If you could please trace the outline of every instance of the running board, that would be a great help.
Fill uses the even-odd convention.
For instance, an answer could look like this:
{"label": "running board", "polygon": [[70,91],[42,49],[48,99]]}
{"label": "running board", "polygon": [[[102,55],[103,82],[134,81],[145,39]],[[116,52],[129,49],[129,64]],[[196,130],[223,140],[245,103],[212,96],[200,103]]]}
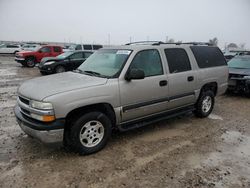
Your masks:
{"label": "running board", "polygon": [[142,119],[129,122],[121,123],[123,124],[118,125],[118,129],[121,131],[126,131],[138,128],[151,124],[164,120],[172,118],[178,116],[182,115],[195,110],[194,105],[183,108],[169,111],[160,114],[154,115],[150,117],[147,117]]}

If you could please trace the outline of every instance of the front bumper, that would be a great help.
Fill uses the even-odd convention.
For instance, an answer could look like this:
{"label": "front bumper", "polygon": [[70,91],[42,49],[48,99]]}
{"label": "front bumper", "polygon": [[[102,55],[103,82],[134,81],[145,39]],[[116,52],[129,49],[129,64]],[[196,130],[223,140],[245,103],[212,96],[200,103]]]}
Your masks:
{"label": "front bumper", "polygon": [[53,71],[54,71],[52,67],[48,66],[40,66],[39,64],[38,69],[39,67],[40,72],[49,73],[53,73]]}
{"label": "front bumper", "polygon": [[25,62],[25,58],[19,57],[15,57],[15,61],[20,63]]}
{"label": "front bumper", "polygon": [[45,123],[37,121],[27,117],[20,112],[19,107],[17,104],[14,109],[15,115],[17,119],[17,121],[22,130],[28,135],[37,139],[44,143],[50,144],[53,143],[61,143],[63,142],[64,128],[65,121],[64,119],[60,119],[52,122],[53,123]]}

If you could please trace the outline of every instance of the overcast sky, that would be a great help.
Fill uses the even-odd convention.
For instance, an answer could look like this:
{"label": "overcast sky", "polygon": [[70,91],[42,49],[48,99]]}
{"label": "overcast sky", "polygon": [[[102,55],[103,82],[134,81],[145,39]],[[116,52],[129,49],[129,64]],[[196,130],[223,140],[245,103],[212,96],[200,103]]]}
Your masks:
{"label": "overcast sky", "polygon": [[214,37],[218,37],[221,48],[226,43],[234,42],[238,44],[245,43],[248,48],[250,48],[250,0],[0,0],[0,40],[46,41],[71,42],[96,43],[107,44],[110,36],[110,40],[111,44],[121,44],[129,42],[131,36],[132,41],[145,40],[160,40],[165,41],[167,36],[176,40],[189,41],[207,41]]}

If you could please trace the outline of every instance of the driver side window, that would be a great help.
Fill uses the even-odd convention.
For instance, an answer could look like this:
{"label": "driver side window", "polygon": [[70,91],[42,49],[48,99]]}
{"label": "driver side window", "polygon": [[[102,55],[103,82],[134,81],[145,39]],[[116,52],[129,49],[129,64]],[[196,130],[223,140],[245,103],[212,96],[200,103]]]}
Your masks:
{"label": "driver side window", "polygon": [[145,75],[145,77],[160,75],[164,74],[163,73],[162,63],[161,60],[158,50],[153,49],[151,50],[144,50],[137,53],[132,62],[130,66],[130,69],[139,69],[144,71]]}
{"label": "driver side window", "polygon": [[43,53],[50,53],[51,51],[50,47],[44,47],[39,50]]}

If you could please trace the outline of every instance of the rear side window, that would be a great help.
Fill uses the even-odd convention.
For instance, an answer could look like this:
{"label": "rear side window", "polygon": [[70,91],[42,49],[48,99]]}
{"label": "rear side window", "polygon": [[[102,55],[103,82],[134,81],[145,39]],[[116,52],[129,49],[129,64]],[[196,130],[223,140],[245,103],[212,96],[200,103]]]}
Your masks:
{"label": "rear side window", "polygon": [[199,46],[198,46],[192,46],[190,47],[194,55],[199,67],[201,68],[205,68],[219,66],[223,66],[227,65],[226,62],[226,61],[222,53],[219,49],[218,47]]}
{"label": "rear side window", "polygon": [[86,50],[92,50],[92,45],[83,45],[85,51]]}
{"label": "rear side window", "polygon": [[59,47],[53,47],[55,53],[56,52],[61,52],[61,48]]}
{"label": "rear side window", "polygon": [[18,48],[18,46],[14,45],[7,45],[7,48]]}
{"label": "rear side window", "polygon": [[169,49],[164,49],[165,53],[168,63],[168,65],[170,73],[175,73],[187,71],[191,70],[191,67],[189,59],[185,50],[184,49],[176,48],[173,48]]}
{"label": "rear side window", "polygon": [[93,50],[97,50],[103,47],[101,46],[103,45],[93,45]]}

